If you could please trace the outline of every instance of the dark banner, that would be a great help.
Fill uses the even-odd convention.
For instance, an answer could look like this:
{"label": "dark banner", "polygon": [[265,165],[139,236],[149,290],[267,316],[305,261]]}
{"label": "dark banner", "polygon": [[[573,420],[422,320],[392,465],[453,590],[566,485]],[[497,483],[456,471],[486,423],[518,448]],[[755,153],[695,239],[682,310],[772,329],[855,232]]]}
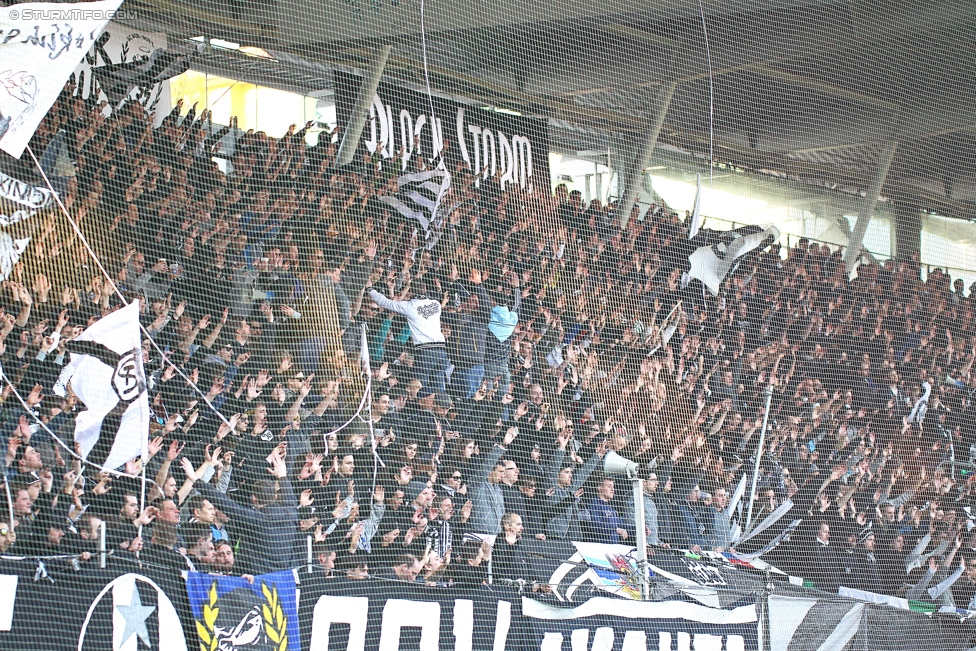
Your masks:
{"label": "dark banner", "polygon": [[520,597],[515,589],[507,587],[428,587],[392,581],[374,580],[368,582],[317,577],[302,579],[299,617],[302,629],[303,649],[321,651],[418,649],[422,650],[487,651],[526,648],[534,639],[520,620]]}
{"label": "dark banner", "polygon": [[[377,579],[363,581],[326,577],[316,568],[258,576],[250,583],[243,578],[142,569],[118,563],[108,570],[48,565],[45,576],[37,576],[36,563],[25,561],[0,565],[0,649],[93,650],[158,651],[213,650],[321,650],[394,651],[401,649],[472,651],[503,651],[509,649],[571,650],[597,648],[621,651],[638,639],[647,640],[648,648],[659,648],[659,641],[674,639],[675,648],[685,640],[698,640],[696,649],[716,640],[729,649],[755,648],[755,605],[729,609],[712,608],[680,599],[654,603],[641,603],[611,597],[590,596],[563,603],[550,595],[522,595],[511,586],[435,587]],[[591,642],[581,648],[581,635]]]}
{"label": "dark banner", "polygon": [[576,606],[555,605],[527,598],[522,601],[522,616],[535,635],[533,647],[545,651],[569,651],[596,649],[611,651],[691,649],[721,651],[741,651],[758,648],[756,604],[730,609],[719,609],[684,601],[639,602],[605,597],[593,597]]}
{"label": "dark banner", "polygon": [[[244,651],[397,651],[404,648],[425,651],[592,651],[704,650],[741,651],[759,649],[759,590],[718,599],[705,585],[692,583],[681,575],[700,575],[715,586],[722,578],[676,560],[669,565],[676,578],[653,582],[651,601],[638,601],[609,594],[599,582],[591,583],[581,574],[567,583],[586,584],[571,596],[565,580],[559,594],[523,593],[511,585],[438,587],[375,578],[359,580],[326,577],[319,568],[304,568],[247,578],[139,568],[133,561],[112,561],[107,571],[83,563],[78,571],[70,563],[0,560],[0,650],[91,651]],[[967,649],[967,626],[950,617],[936,618],[836,597],[820,600],[823,594],[782,585],[772,591],[770,629],[783,648],[816,648],[831,636],[859,634],[871,649]],[[660,560],[654,575],[671,574]],[[793,631],[804,631],[802,639],[793,639]]]}
{"label": "dark banner", "polygon": [[[462,104],[395,86],[381,83],[373,100],[363,134],[360,153],[380,151],[385,159],[397,158],[397,173],[416,170],[416,156],[430,160],[443,156],[449,172],[453,173],[459,163],[465,162],[483,178],[497,177],[504,186],[513,183],[525,188],[539,187],[548,188],[550,182],[548,126],[546,121]],[[359,76],[335,72],[335,98],[338,123],[343,127],[347,124],[362,80]]]}
{"label": "dark banner", "polygon": [[156,651],[182,651],[199,649],[190,614],[185,583],[179,572],[141,568],[135,563],[116,562],[110,569],[99,570],[92,560],[76,572],[65,561],[50,561],[40,567],[36,561],[0,561],[0,646],[1,650],[91,651],[152,649]]}

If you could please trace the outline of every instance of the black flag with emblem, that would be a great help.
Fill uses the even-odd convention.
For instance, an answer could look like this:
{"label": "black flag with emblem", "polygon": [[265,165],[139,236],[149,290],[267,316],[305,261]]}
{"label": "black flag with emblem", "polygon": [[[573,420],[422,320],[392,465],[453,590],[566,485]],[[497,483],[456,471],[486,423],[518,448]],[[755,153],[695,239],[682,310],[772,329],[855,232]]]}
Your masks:
{"label": "black flag with emblem", "polygon": [[388,205],[403,216],[415,222],[423,234],[422,249],[429,250],[435,246],[441,235],[442,228],[455,206],[450,198],[451,175],[442,168],[400,175],[397,182],[398,191],[395,195],[378,197],[379,200]]}

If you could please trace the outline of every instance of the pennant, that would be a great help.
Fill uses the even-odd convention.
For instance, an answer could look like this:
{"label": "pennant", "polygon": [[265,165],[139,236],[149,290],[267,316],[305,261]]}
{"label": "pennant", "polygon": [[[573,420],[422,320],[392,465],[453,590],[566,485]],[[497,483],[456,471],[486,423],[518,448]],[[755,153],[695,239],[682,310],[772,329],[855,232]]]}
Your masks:
{"label": "pennant", "polygon": [[791,534],[795,531],[802,521],[802,519],[795,519],[787,527],[762,548],[756,552],[748,553],[734,553],[733,556],[738,559],[746,561],[751,561],[762,556],[775,548],[785,540]]}
{"label": "pennant", "polygon": [[[651,356],[659,350],[666,347],[677,330],[679,320],[682,313],[681,309],[682,301],[678,301],[659,326],[660,338],[660,343],[651,350],[647,355]],[[648,333],[649,337],[653,335],[653,330],[649,328]]]}
{"label": "pennant", "polygon": [[758,231],[758,227],[748,227],[731,231],[723,235],[722,241],[710,246],[699,247],[689,257],[690,268],[688,272],[690,277],[700,280],[713,295],[717,296],[720,286],[738,259],[757,249],[763,248],[779,239],[780,232],[776,227],[771,226],[763,231]]}
{"label": "pennant", "polygon": [[5,36],[0,43],[0,148],[16,158],[20,157],[41,121],[57,99],[69,77],[88,52],[123,0],[102,0],[88,3],[23,3],[6,9],[0,15],[0,31]]}
{"label": "pennant", "polygon": [[435,246],[441,235],[442,228],[451,212],[456,208],[456,204],[448,205],[445,201],[451,186],[451,175],[443,169],[430,170],[402,175],[398,179],[398,190],[395,195],[378,197],[380,201],[388,205],[403,216],[416,222],[424,236],[423,249],[429,250]]}
{"label": "pennant", "polygon": [[792,508],[794,504],[791,499],[787,499],[773,511],[758,525],[746,534],[739,542],[739,544],[744,544],[757,535],[767,529],[774,524],[780,519]]}
{"label": "pennant", "polygon": [[112,106],[118,106],[136,88],[152,88],[160,83],[186,71],[193,53],[180,54],[156,48],[147,59],[96,67],[92,69],[92,73],[100,88]]}

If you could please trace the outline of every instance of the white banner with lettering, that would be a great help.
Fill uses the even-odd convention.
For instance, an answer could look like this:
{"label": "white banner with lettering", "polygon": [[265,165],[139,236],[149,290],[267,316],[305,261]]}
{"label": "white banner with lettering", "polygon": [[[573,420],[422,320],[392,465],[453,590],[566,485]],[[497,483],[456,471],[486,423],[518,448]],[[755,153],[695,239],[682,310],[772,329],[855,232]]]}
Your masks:
{"label": "white banner with lettering", "polygon": [[102,0],[88,3],[24,3],[0,9],[0,148],[16,158],[20,157],[42,119],[57,99],[70,75],[98,38],[121,4],[123,0]]}

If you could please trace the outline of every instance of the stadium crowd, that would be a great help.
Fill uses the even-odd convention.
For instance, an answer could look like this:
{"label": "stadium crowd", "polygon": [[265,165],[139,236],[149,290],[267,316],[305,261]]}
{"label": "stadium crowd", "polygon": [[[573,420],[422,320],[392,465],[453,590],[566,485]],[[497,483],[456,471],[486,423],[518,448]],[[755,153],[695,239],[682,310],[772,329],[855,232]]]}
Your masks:
{"label": "stadium crowd", "polygon": [[[114,282],[106,282],[66,217],[51,211],[32,218],[30,247],[5,282],[0,300],[2,369],[26,404],[5,384],[1,432],[12,512],[0,516],[0,551],[9,555],[79,555],[85,562],[97,553],[102,524],[111,554],[166,566],[251,575],[305,564],[308,536],[319,572],[467,585],[486,581],[489,555],[493,577],[535,580],[520,549],[523,539],[633,543],[634,511],[629,483],[600,472],[610,450],[642,463],[648,544],[701,552],[744,553],[772,546],[761,558],[830,592],[842,586],[969,608],[976,596],[976,536],[968,514],[976,495],[976,473],[952,474],[950,456],[965,470],[976,433],[972,388],[976,341],[973,293],[937,269],[923,280],[918,259],[864,262],[849,280],[839,251],[803,240],[787,251],[776,244],[743,259],[715,297],[682,278],[688,256],[707,234],[690,241],[679,215],[657,206],[622,230],[613,208],[558,187],[523,188],[453,169],[452,201],[459,203],[429,251],[418,228],[376,198],[395,193],[398,166],[376,154],[334,170],[336,131],[309,147],[302,128],[277,139],[231,126],[215,132],[207,113],[180,105],[155,130],[141,105],[132,102],[106,119],[98,108],[65,93],[33,139],[38,152],[59,133],[72,164],[60,196]],[[116,292],[140,303],[145,327],[157,345],[143,345],[153,413],[146,508],[141,509],[140,461],[129,461],[124,477],[81,466],[56,439],[71,443],[79,401],[53,392],[75,336],[122,304]],[[791,498],[791,513],[765,534],[739,546],[729,499],[754,464],[764,416],[769,420],[753,521],[760,522]],[[778,546],[772,537],[800,516],[801,524]],[[369,350],[369,391],[360,370],[361,349]],[[409,166],[421,169],[431,162],[415,155]],[[468,533],[495,536],[493,547]]]}

